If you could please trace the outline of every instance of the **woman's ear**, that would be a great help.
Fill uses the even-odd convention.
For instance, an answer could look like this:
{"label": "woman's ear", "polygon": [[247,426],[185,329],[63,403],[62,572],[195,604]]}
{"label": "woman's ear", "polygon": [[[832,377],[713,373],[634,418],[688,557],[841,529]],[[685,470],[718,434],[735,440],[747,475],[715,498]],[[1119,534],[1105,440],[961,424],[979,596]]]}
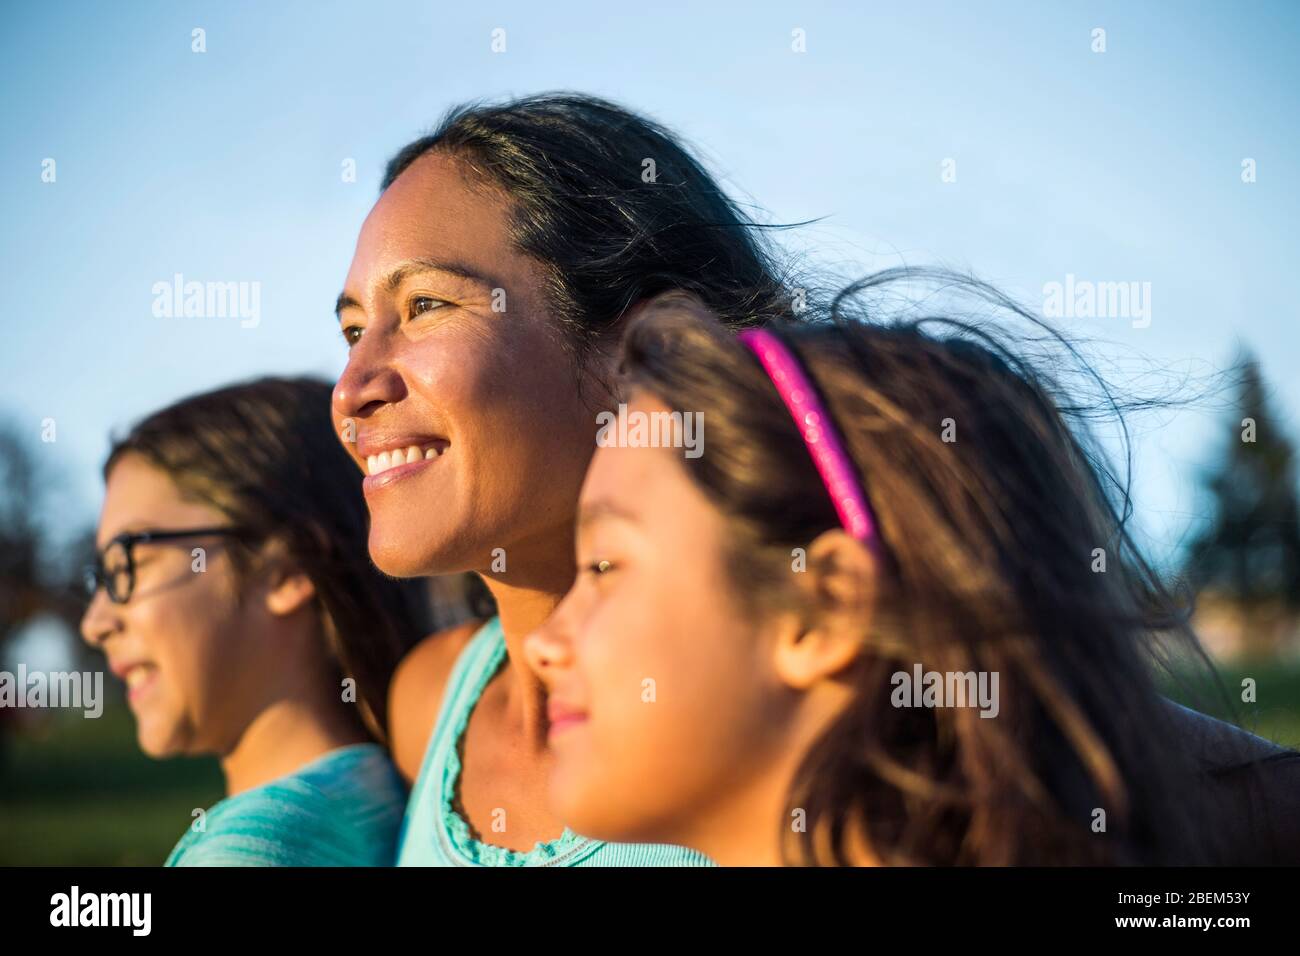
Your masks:
{"label": "woman's ear", "polygon": [[794,572],[803,599],[804,613],[791,616],[780,626],[775,646],[775,666],[779,678],[791,687],[805,691],[818,682],[835,676],[853,664],[863,652],[873,613],[878,567],[874,554],[864,545],[842,530],[836,529],[821,534],[807,550],[806,571]]}

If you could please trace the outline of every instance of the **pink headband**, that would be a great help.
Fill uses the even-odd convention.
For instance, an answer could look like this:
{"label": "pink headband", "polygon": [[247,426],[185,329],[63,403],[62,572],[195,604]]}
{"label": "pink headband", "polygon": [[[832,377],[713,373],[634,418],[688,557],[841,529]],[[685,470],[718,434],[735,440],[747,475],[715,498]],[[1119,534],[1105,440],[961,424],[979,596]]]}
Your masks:
{"label": "pink headband", "polygon": [[829,415],[793,353],[770,331],[759,329],[740,332],[738,337],[758,358],[793,418],[827,489],[844,528],[856,539],[865,543],[875,538],[874,523],[863,489]]}

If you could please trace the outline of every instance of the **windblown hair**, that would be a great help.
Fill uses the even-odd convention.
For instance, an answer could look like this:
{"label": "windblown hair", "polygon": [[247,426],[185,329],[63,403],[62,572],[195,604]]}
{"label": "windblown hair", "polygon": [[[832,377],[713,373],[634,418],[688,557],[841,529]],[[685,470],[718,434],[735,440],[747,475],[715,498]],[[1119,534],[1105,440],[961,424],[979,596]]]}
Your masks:
{"label": "windblown hair", "polygon": [[[673,289],[693,294],[728,326],[743,328],[789,311],[788,277],[765,233],[770,227],[758,223],[733,200],[682,140],[663,125],[609,100],[572,92],[551,92],[494,103],[472,102],[450,109],[432,131],[406,145],[388,163],[380,190],[387,190],[417,159],[436,151],[456,158],[472,180],[505,196],[510,208],[510,235],[514,247],[540,265],[547,304],[562,333],[562,344],[574,360],[579,396],[587,394],[586,374],[597,374],[587,360],[600,345],[616,343],[626,312],[637,303]],[[468,586],[470,604],[481,617],[494,613],[494,600],[477,577]]]}
{"label": "windblown hair", "polygon": [[[1134,544],[1128,527],[1129,499],[1082,422],[1091,412],[1071,402],[1050,374],[1018,356],[1004,319],[1009,316],[1087,367],[1077,350],[996,290],[975,280],[938,270],[890,270],[855,283],[834,300],[828,316],[770,328],[797,355],[820,394],[853,459],[877,521],[883,552],[875,607],[864,625],[864,652],[853,668],[854,700],[805,758],[787,807],[806,811],[806,835],[781,824],[787,860],[807,863],[971,864],[1000,865],[1207,862],[1217,853],[1202,800],[1208,777],[1180,742],[1173,705],[1157,693],[1147,638],[1171,633],[1195,644],[1182,606]],[[791,554],[840,522],[792,417],[753,354],[725,329],[679,314],[659,314],[632,325],[624,342],[623,370],[629,391],[643,389],[676,410],[705,410],[709,429],[708,453],[683,463],[692,479],[729,520],[731,545],[728,564],[746,607],[756,616],[801,600],[791,574]],[[971,707],[910,708],[891,705],[891,676],[919,665],[941,673],[998,673],[1001,712],[989,719]],[[1003,319],[987,322],[913,312],[888,320],[871,308],[917,280],[994,309]]]}
{"label": "windblown hair", "polygon": [[675,135],[657,123],[609,101],[576,93],[547,93],[496,104],[471,103],[450,110],[433,132],[405,146],[389,163],[382,183],[385,190],[422,155],[438,149],[458,159],[477,180],[503,191],[512,208],[511,234],[515,247],[541,264],[550,308],[563,327],[570,350],[580,359],[638,301],[675,289],[693,293],[726,324],[740,327],[785,311],[788,298],[761,226],[747,216]]}

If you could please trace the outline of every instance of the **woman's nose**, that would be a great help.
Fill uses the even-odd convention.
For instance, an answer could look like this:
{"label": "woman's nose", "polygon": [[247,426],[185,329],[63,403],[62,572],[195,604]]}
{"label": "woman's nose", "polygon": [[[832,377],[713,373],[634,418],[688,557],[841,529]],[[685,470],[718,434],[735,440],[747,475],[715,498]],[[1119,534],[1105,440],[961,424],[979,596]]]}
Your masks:
{"label": "woman's nose", "polygon": [[370,411],[382,405],[396,403],[404,396],[403,378],[393,366],[385,344],[379,340],[379,334],[376,330],[360,340],[349,354],[348,362],[333,390],[332,402],[335,414],[340,419],[363,417]]}

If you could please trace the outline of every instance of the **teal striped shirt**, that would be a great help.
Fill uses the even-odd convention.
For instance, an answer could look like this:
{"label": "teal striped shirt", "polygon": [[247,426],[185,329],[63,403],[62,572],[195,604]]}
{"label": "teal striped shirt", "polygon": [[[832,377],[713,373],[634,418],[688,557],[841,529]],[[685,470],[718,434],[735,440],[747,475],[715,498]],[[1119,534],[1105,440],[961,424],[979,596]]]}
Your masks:
{"label": "teal striped shirt", "polygon": [[383,748],[373,742],[340,747],[285,776],[223,800],[205,812],[202,830],[188,829],[167,858],[164,866],[393,866],[405,792],[401,780]]}

